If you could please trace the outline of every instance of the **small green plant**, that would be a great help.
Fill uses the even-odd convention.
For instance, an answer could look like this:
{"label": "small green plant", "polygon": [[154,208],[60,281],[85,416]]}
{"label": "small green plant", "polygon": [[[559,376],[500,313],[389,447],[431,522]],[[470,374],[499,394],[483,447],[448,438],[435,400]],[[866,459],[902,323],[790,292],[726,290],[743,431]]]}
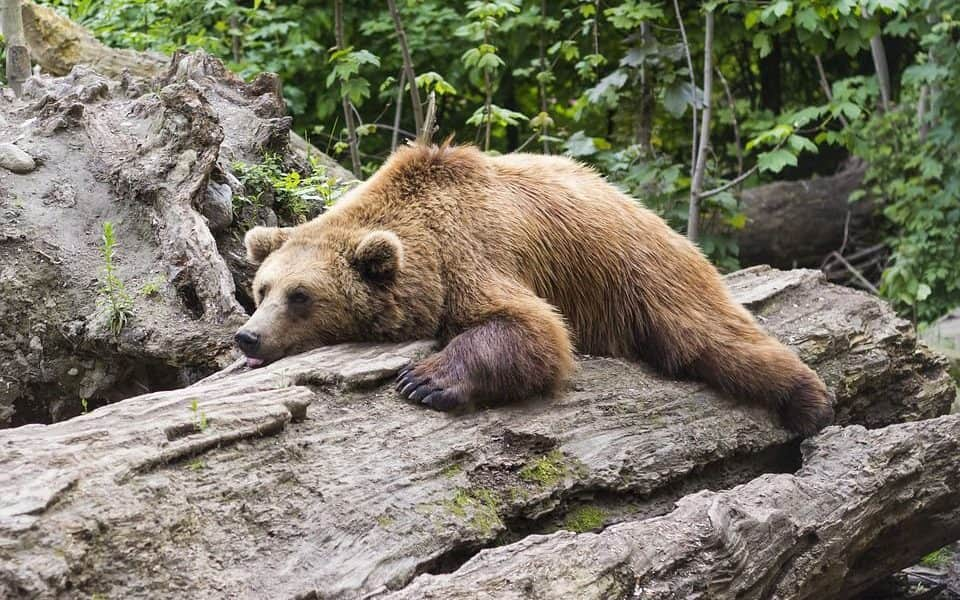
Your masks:
{"label": "small green plant", "polygon": [[144,297],[151,298],[158,295],[162,287],[166,282],[162,276],[158,275],[141,286],[141,293]]}
{"label": "small green plant", "polygon": [[198,400],[194,398],[191,402],[190,408],[193,415],[194,427],[197,432],[205,432],[209,426],[209,423],[204,411],[199,408]]}
{"label": "small green plant", "polygon": [[88,412],[88,399],[84,397],[80,397],[81,410],[81,414],[87,414]]}
{"label": "small green plant", "polygon": [[117,337],[132,315],[133,303],[124,283],[117,274],[115,262],[118,245],[112,221],[103,222],[100,251],[103,262],[104,281],[100,291],[100,303],[106,310],[110,330]]}
{"label": "small green plant", "polygon": [[282,159],[278,154],[266,152],[260,164],[249,164],[237,161],[231,166],[248,193],[234,196],[234,212],[239,213],[246,207],[260,208],[264,206],[263,197],[268,191],[272,193],[276,208],[282,217],[294,223],[302,223],[308,219],[312,207],[319,205],[327,207],[333,204],[343,193],[344,187],[337,184],[337,180],[327,174],[327,169],[314,157],[310,158],[310,174],[305,176],[296,171],[286,171]]}
{"label": "small green plant", "polygon": [[188,468],[193,471],[198,471],[203,470],[206,466],[204,462],[198,458],[192,461],[188,464]]}

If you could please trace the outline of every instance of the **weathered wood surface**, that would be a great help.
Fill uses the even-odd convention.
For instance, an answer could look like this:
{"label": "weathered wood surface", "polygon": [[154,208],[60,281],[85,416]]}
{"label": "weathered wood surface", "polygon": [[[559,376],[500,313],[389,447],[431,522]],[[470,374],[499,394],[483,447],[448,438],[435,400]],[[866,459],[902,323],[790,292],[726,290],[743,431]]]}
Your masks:
{"label": "weathered wood surface", "polygon": [[[620,544],[576,558],[553,553],[557,571],[526,572],[535,590],[543,578],[591,589],[636,584],[637,578],[617,579],[652,544],[689,537],[688,547],[664,548],[645,573],[644,589],[656,590],[685,570],[671,556],[704,554],[690,566],[749,564],[757,542],[775,553],[751,571],[755,589],[798,582],[786,577],[811,560],[807,524],[814,521],[840,541],[845,524],[870,523],[867,514],[893,514],[891,523],[915,524],[908,544],[854,566],[883,561],[888,570],[937,546],[952,528],[918,527],[908,513],[937,526],[957,483],[947,459],[934,460],[935,449],[956,456],[953,418],[884,431],[834,430],[807,447],[806,466],[795,476],[770,476],[725,495],[696,494],[670,516],[674,501],[689,493],[746,483],[762,473],[788,473],[800,466],[798,445],[764,410],[719,397],[698,383],[665,381],[639,366],[612,359],[584,357],[570,389],[558,397],[458,416],[433,412],[403,402],[386,382],[408,361],[429,351],[429,342],[397,346],[326,347],[249,372],[237,364],[187,389],[135,397],[62,423],[0,431],[0,597],[178,597],[354,597],[404,588],[443,595],[469,589],[513,589],[495,568],[544,558],[534,551],[549,544],[595,551],[597,536],[527,537],[566,526],[581,529],[623,523],[600,534]],[[836,392],[838,423],[879,427],[893,422],[934,417],[945,412],[955,392],[942,361],[918,345],[910,327],[874,297],[823,283],[815,272],[751,269],[728,277],[736,296],[757,314],[768,329],[799,352]],[[790,513],[806,489],[811,510],[845,494],[835,513]],[[517,541],[522,543],[481,555],[450,578],[415,577],[455,570],[480,549]],[[917,461],[899,453],[912,435],[924,452]],[[829,570],[821,581],[842,584],[852,574]],[[711,532],[710,522],[730,521],[726,539]],[[856,586],[883,574],[860,568]],[[649,531],[660,538],[626,540],[632,531]],[[829,471],[833,453],[850,454]],[[713,571],[709,580],[721,586],[723,571]],[[854,552],[856,548],[832,545],[832,553]],[[875,541],[891,540],[895,532],[878,532]],[[581,569],[575,563],[590,560],[597,570]],[[863,464],[857,479],[843,478]],[[689,525],[669,527],[671,517]],[[806,544],[794,548],[791,534]]]}
{"label": "weathered wood surface", "polygon": [[704,491],[684,497],[669,515],[614,525],[597,534],[561,532],[546,536],[531,536],[509,546],[484,551],[450,575],[423,575],[399,592],[378,597],[420,599],[634,598],[638,600],[696,598],[765,600],[771,598],[824,600],[853,597],[884,575],[915,563],[927,551],[960,539],[960,414],[868,431],[860,426],[832,427],[803,445],[803,467],[794,474],[765,475],[725,492]]}

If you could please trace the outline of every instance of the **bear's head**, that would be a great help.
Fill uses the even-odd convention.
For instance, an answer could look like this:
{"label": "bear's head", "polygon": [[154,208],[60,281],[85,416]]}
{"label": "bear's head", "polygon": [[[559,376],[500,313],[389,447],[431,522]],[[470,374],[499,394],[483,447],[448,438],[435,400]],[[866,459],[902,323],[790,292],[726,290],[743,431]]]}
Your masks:
{"label": "bear's head", "polygon": [[252,285],[257,310],[236,334],[235,339],[251,367],[260,366],[285,356],[322,345],[353,341],[383,339],[390,336],[378,328],[378,322],[394,308],[392,289],[403,267],[404,257],[403,244],[395,233],[385,230],[356,230],[305,225],[298,228],[255,227],[246,234],[245,241],[249,261],[261,263]]}

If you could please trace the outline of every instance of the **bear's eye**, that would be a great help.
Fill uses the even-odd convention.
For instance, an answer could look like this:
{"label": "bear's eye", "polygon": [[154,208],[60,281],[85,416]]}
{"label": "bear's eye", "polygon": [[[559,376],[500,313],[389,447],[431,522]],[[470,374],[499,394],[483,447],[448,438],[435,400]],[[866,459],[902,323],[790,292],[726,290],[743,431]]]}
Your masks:
{"label": "bear's eye", "polygon": [[266,297],[266,296],[268,292],[268,288],[266,285],[262,285],[259,289],[259,295],[261,299]]}
{"label": "bear's eye", "polygon": [[288,302],[292,304],[306,304],[309,300],[309,296],[301,290],[296,290],[288,294]]}

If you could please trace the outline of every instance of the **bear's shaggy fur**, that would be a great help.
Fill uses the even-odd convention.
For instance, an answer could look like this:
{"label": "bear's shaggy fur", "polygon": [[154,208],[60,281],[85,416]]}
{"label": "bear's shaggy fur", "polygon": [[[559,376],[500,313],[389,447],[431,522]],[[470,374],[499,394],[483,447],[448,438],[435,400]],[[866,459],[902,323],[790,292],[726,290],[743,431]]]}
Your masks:
{"label": "bear's shaggy fur", "polygon": [[694,246],[656,215],[613,187],[588,168],[566,158],[521,154],[490,157],[471,147],[413,145],[397,151],[380,170],[319,218],[294,228],[253,228],[245,237],[250,260],[262,263],[253,284],[257,310],[237,336],[252,365],[320,345],[349,341],[398,341],[437,337],[445,344],[443,350],[401,373],[397,387],[405,397],[443,411],[475,402],[496,402],[554,392],[574,369],[573,351],[647,361],[667,375],[698,378],[734,396],[765,403],[780,413],[786,426],[807,435],[832,422],[833,410],[825,384],[795,354],[762,331],[744,308],[732,300],[719,274]]}

